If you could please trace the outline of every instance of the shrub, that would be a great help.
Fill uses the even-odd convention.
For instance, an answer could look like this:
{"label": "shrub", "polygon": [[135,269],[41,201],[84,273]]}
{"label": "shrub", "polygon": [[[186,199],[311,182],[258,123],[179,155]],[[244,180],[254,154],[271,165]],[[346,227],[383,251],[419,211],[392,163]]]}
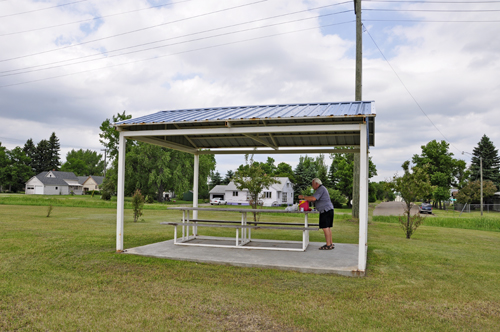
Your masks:
{"label": "shrub", "polygon": [[111,192],[103,190],[101,194],[101,199],[109,201],[110,200],[112,195],[111,196]]}
{"label": "shrub", "polygon": [[146,203],[150,204],[154,203],[154,197],[151,195],[146,195],[145,202],[146,200]]}
{"label": "shrub", "polygon": [[346,202],[346,199],[344,195],[339,191],[335,189],[328,188],[328,190],[330,197],[331,201],[335,208],[342,208],[343,204],[347,203]]}
{"label": "shrub", "polygon": [[137,189],[132,197],[132,202],[134,217],[134,222],[137,222],[138,218],[143,214],[142,210],[145,202],[143,195],[141,193],[140,189]]}
{"label": "shrub", "polygon": [[51,211],[53,210],[53,206],[51,205],[49,205],[47,209],[47,216],[45,217],[50,217]]}
{"label": "shrub", "polygon": [[369,203],[373,203],[377,201],[376,193],[374,192],[372,193],[370,193],[369,196]]}

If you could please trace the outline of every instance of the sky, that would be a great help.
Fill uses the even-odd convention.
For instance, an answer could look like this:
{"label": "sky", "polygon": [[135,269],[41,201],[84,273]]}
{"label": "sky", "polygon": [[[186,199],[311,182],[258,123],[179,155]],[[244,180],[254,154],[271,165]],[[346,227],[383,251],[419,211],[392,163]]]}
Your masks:
{"label": "sky", "polygon": [[[355,17],[352,1],[295,0],[56,0],[0,0],[0,142],[9,149],[23,145],[30,138],[36,143],[55,132],[60,141],[62,160],[71,149],[88,149],[100,152],[99,127],[103,121],[123,111],[136,117],[160,111],[191,108],[300,103],[353,101],[355,94]],[[375,146],[369,151],[378,173],[371,181],[383,181],[402,171],[401,164],[421,152],[421,146],[433,140],[446,140],[453,155],[470,163],[470,154],[483,135],[488,136],[496,147],[500,147],[500,18],[500,1],[435,0],[423,1],[366,0],[362,2],[363,40],[363,79],[362,100],[374,101],[377,109]],[[216,168],[222,175],[244,163],[244,156],[216,156]],[[273,155],[276,163],[285,162],[295,168],[300,155]],[[263,161],[268,157],[259,155],[254,159]]]}

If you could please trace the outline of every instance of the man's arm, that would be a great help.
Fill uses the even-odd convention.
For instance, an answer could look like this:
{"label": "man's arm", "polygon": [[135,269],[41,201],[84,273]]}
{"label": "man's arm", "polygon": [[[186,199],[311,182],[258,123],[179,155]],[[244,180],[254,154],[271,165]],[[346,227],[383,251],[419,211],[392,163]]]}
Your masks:
{"label": "man's arm", "polygon": [[308,196],[300,195],[298,197],[299,199],[303,199],[310,202],[313,202],[317,200],[316,197],[312,196]]}

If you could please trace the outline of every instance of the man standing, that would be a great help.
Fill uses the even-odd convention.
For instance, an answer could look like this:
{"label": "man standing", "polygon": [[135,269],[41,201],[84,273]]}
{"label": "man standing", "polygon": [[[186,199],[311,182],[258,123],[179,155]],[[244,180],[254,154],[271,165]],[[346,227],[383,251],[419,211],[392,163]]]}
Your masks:
{"label": "man standing", "polygon": [[331,227],[333,226],[334,212],[334,208],[329,195],[328,191],[322,184],[321,180],[317,178],[312,180],[312,186],[315,191],[315,193],[311,196],[298,195],[298,199],[303,199],[310,202],[315,202],[316,209],[320,212],[319,221],[319,227],[323,230],[326,240],[326,244],[318,249],[323,250],[330,250],[334,249],[334,245],[332,239]]}

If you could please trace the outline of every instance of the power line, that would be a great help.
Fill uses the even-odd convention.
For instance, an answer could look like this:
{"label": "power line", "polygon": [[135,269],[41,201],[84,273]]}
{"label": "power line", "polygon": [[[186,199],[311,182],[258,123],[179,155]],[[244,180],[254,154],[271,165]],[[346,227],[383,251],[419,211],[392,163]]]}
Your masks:
{"label": "power line", "polygon": [[47,7],[39,9],[23,12],[22,12],[11,14],[0,16],[0,18],[2,18],[20,15],[35,12],[42,11],[59,7],[61,7],[74,4],[83,2],[87,2],[89,0],[81,0],[77,1],[64,4],[57,5],[55,6]]}
{"label": "power line", "polygon": [[105,18],[117,16],[151,9],[167,6],[173,5],[186,2],[194,1],[196,0],[182,0],[184,1],[171,2],[144,8],[132,10],[124,12],[105,15],[83,20],[76,21],[55,25],[51,26],[43,27],[27,30],[15,32],[10,33],[0,34],[0,37],[19,34],[24,33],[42,30],[58,27],[69,25],[98,20]]}
{"label": "power line", "polygon": [[398,12],[402,11],[411,12],[466,12],[470,13],[475,12],[499,12],[500,10],[495,9],[475,10],[439,10],[419,9],[370,9],[364,8],[363,11],[385,11]]}
{"label": "power line", "polygon": [[[283,22],[277,23],[235,31],[220,34],[201,38],[153,47],[143,49],[101,58],[81,61],[68,64],[69,65],[73,65],[88,62],[108,59],[114,57],[136,53],[171,46],[183,44],[191,42],[204,40],[223,36],[260,29],[286,24],[329,16],[351,12],[354,10],[347,10],[345,11],[331,13],[304,18]],[[102,55],[102,53],[97,53],[88,55],[71,59],[63,60],[50,63],[4,71],[0,71],[0,77],[3,77],[16,75],[57,68],[64,67],[65,65],[56,66],[32,70],[27,70],[29,69],[61,63]],[[184,35],[147,43],[127,47],[105,52],[108,53],[116,52],[132,48],[153,44],[164,41],[176,39],[218,30],[224,29],[231,27],[253,23],[277,17],[278,16],[267,18],[240,23],[227,26]],[[286,16],[292,14],[288,14],[278,15],[279,16]],[[21,71],[24,70],[26,71],[15,73],[11,72]]]}
{"label": "power line", "polygon": [[437,127],[429,117],[412,94],[402,80],[396,71],[392,66],[381,50],[380,48],[371,35],[367,29],[366,29],[363,24],[364,31],[365,30],[370,38],[377,48],[384,59],[395,74],[398,79],[408,93],[414,101],[420,110],[434,127],[443,137],[444,139],[458,151],[461,152],[462,150],[457,149],[446,137]]}
{"label": "power line", "polygon": [[41,79],[33,80],[5,85],[0,86],[0,88],[3,88],[20,85],[43,81],[59,78],[100,70],[110,68],[136,63],[177,55],[189,53],[204,50],[217,48],[219,47],[237,44],[256,40],[290,34],[300,32],[321,28],[351,23],[355,22],[355,19],[350,21],[342,22],[323,25],[307,28],[286,32],[257,37],[231,42],[224,43],[195,49],[183,51],[175,53],[161,55],[143,59],[130,61],[118,64],[113,65],[105,66],[98,68],[54,76]]}
{"label": "power line", "polygon": [[484,1],[430,1],[414,0],[416,1],[410,0],[362,0],[362,2],[374,2],[395,3],[424,3],[429,4],[427,3],[452,4],[471,4],[490,3],[500,3],[500,0]]}
{"label": "power line", "polygon": [[456,20],[452,21],[446,20],[421,20],[401,19],[365,19],[362,21],[368,21],[385,22],[383,21],[390,22],[413,22],[434,23],[499,23],[500,21],[500,20],[492,20],[484,21],[486,20],[481,21],[473,20]]}
{"label": "power line", "polygon": [[112,38],[129,34],[154,28],[161,26],[177,23],[188,20],[205,16],[226,11],[252,5],[259,3],[265,2],[268,0],[260,0],[254,2],[227,8],[197,15],[173,21],[163,23],[147,27],[126,32],[118,34],[100,38],[88,41],[70,45],[54,49],[35,53],[17,57],[5,59],[0,60],[0,62],[5,62],[28,57],[60,50],[82,45],[94,42]]}

